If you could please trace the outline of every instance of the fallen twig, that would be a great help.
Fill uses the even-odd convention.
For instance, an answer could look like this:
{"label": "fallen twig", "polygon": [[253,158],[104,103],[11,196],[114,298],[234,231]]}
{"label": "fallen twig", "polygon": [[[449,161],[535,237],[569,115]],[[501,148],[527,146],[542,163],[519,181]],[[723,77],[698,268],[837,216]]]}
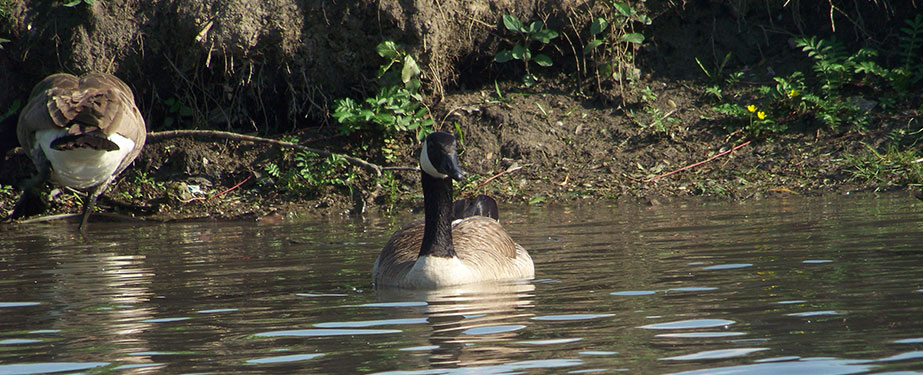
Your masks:
{"label": "fallen twig", "polygon": [[505,170],[499,173],[498,173],[477,185],[472,191],[476,191],[490,182],[495,179],[505,174],[513,172],[522,169],[522,166],[515,166],[517,167],[512,167]]}
{"label": "fallen twig", "polygon": [[717,158],[730,153],[736,150],[749,144],[752,141],[747,141],[745,142],[733,147],[733,148],[717,154],[705,160],[697,162],[675,170],[656,176],[650,178],[644,181],[648,182],[677,173],[684,170],[690,169],[708,162],[713,160]]}
{"label": "fallen twig", "polygon": [[267,144],[313,152],[323,157],[334,155],[340,156],[348,162],[358,165],[375,172],[376,176],[381,176],[383,167],[356,157],[334,153],[327,151],[313,148],[294,143],[272,139],[229,132],[212,130],[173,130],[171,131],[165,131],[148,133],[147,138],[148,141],[158,141],[164,139],[179,137],[201,137],[218,138],[242,141],[248,141]]}
{"label": "fallen twig", "polygon": [[213,195],[208,198],[209,200],[218,197],[231,191],[239,187],[248,181],[253,177],[252,173],[251,175],[247,177],[247,178],[235,185],[223,191]]}

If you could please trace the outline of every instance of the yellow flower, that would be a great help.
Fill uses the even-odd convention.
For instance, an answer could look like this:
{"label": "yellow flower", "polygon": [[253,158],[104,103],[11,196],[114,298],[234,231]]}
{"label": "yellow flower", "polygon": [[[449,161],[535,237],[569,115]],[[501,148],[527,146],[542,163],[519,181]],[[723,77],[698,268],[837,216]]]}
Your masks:
{"label": "yellow flower", "polygon": [[760,112],[757,112],[757,117],[761,120],[765,119],[766,117],[766,113],[762,111],[758,111]]}
{"label": "yellow flower", "polygon": [[792,98],[799,96],[799,91],[792,89],[788,94],[789,97]]}
{"label": "yellow flower", "polygon": [[757,107],[756,106],[751,104],[746,107],[748,111],[752,113],[756,111]]}

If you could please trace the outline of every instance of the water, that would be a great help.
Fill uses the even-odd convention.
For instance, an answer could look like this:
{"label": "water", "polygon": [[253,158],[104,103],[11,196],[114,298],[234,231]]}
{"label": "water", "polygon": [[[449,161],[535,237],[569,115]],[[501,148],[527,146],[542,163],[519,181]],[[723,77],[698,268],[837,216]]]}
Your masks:
{"label": "water", "polygon": [[0,374],[35,373],[386,373],[409,374],[602,373],[772,374],[923,373],[923,203],[904,195],[865,197],[789,198],[740,203],[689,203],[653,207],[589,205],[525,207],[503,212],[505,226],[534,256],[538,280],[528,283],[460,287],[428,292],[376,291],[370,286],[370,269],[388,235],[412,216],[345,221],[318,221],[274,226],[249,223],[91,224],[91,241],[84,241],[73,226],[35,225],[0,234]]}

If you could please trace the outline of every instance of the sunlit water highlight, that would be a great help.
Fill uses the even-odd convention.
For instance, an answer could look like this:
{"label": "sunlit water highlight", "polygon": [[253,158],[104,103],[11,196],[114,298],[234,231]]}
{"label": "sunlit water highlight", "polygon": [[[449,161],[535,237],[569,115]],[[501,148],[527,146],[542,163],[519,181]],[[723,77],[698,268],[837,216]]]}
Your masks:
{"label": "sunlit water highlight", "polygon": [[80,237],[73,226],[36,225],[0,232],[0,374],[51,373],[349,373],[440,374],[583,373],[779,374],[920,373],[923,369],[923,226],[921,202],[903,195],[787,199],[737,203],[688,203],[651,207],[595,204],[512,208],[503,213],[505,227],[535,258],[538,279],[533,282],[467,286],[430,291],[376,290],[370,286],[370,268],[389,233],[414,216],[302,222],[275,226],[249,223],[124,224],[92,223],[88,241]]}

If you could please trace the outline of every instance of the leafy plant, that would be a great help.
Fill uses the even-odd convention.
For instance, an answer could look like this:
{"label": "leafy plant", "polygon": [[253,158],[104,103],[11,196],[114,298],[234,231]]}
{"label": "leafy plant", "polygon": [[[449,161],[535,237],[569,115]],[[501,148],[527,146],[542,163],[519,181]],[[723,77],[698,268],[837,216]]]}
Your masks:
{"label": "leafy plant", "polygon": [[[506,29],[514,33],[519,39],[514,41],[512,49],[504,49],[498,52],[494,57],[494,61],[501,63],[510,61],[514,59],[522,61],[525,69],[525,75],[522,80],[527,86],[531,86],[537,83],[537,77],[530,72],[530,61],[534,61],[538,65],[544,67],[552,66],[553,63],[550,57],[542,53],[537,52],[554,39],[560,36],[558,32],[546,27],[542,21],[534,21],[526,27],[518,17],[509,14],[502,16],[503,23]],[[533,54],[532,48],[533,42],[538,42],[539,46]]]}
{"label": "leafy plant", "polygon": [[163,127],[168,128],[175,123],[190,119],[195,115],[195,111],[193,108],[186,105],[180,100],[175,97],[171,97],[163,101],[167,113],[164,119]]}
{"label": "leafy plant", "polygon": [[676,111],[665,112],[656,106],[655,102],[659,96],[648,86],[645,86],[641,91],[641,101],[645,104],[643,109],[650,122],[642,122],[635,118],[635,123],[643,128],[652,130],[654,134],[667,135],[672,136],[671,129],[682,120],[670,116]]}
{"label": "leafy plant", "polygon": [[7,118],[15,114],[20,110],[21,104],[21,100],[19,99],[14,99],[10,106],[5,113],[1,114],[0,115],[0,122],[1,122]]}
{"label": "leafy plant", "polygon": [[260,180],[260,185],[270,185],[280,190],[298,194],[310,194],[318,192],[323,187],[332,185],[349,186],[359,178],[342,156],[334,154],[326,157],[320,157],[318,154],[304,150],[296,153],[289,168],[283,168],[273,162],[267,163],[262,170],[268,175]]}
{"label": "leafy plant", "polygon": [[[796,39],[795,44],[813,60],[812,77],[797,71],[785,77],[774,77],[775,86],[762,85],[743,95],[748,96],[744,104],[734,103],[731,99],[714,107],[716,111],[737,118],[741,128],[750,135],[761,135],[786,131],[791,128],[790,124],[812,120],[825,128],[837,131],[847,126],[865,130],[871,121],[873,109],[884,108],[905,99],[911,87],[923,78],[923,67],[916,52],[923,43],[923,16],[908,20],[900,38],[901,65],[891,68],[879,64],[877,60],[879,52],[870,48],[861,48],[851,54],[842,43],[832,39],[820,39],[816,37],[804,37]],[[727,83],[734,84],[739,79],[732,77]]]}
{"label": "leafy plant", "polygon": [[710,79],[714,81],[718,80],[723,74],[723,72],[732,55],[733,54],[729,51],[725,56],[721,63],[716,63],[715,70],[708,70],[697,56],[695,59],[696,62],[700,68],[706,75]]}
{"label": "leafy plant", "polygon": [[62,4],[66,7],[75,7],[81,4],[85,4],[89,6],[92,6],[96,0],[69,0],[65,2]]}
{"label": "leafy plant", "polygon": [[597,82],[597,89],[601,90],[603,81],[613,80],[618,82],[624,98],[624,91],[622,84],[625,78],[635,78],[634,57],[633,52],[645,39],[644,35],[634,29],[636,23],[650,26],[652,19],[624,1],[608,0],[603,2],[605,9],[602,14],[594,19],[590,26],[590,37],[583,50],[583,55],[594,63],[593,71]]}
{"label": "leafy plant", "polygon": [[883,153],[866,144],[866,152],[846,155],[846,161],[852,168],[853,177],[873,183],[881,183],[895,185],[923,184],[923,163],[917,162],[918,156],[913,150],[901,150],[894,146],[888,146]]}
{"label": "leafy plant", "polygon": [[398,48],[393,41],[384,41],[375,48],[379,55],[388,60],[379,69],[380,90],[377,95],[359,102],[349,97],[335,100],[335,109],[332,115],[340,124],[339,129],[341,134],[348,135],[360,130],[366,129],[367,125],[372,124],[385,133],[385,139],[399,133],[412,131],[416,133],[417,140],[420,141],[432,131],[433,120],[428,116],[428,110],[423,104],[423,98],[418,91],[421,84],[419,77],[421,72],[413,57]]}

